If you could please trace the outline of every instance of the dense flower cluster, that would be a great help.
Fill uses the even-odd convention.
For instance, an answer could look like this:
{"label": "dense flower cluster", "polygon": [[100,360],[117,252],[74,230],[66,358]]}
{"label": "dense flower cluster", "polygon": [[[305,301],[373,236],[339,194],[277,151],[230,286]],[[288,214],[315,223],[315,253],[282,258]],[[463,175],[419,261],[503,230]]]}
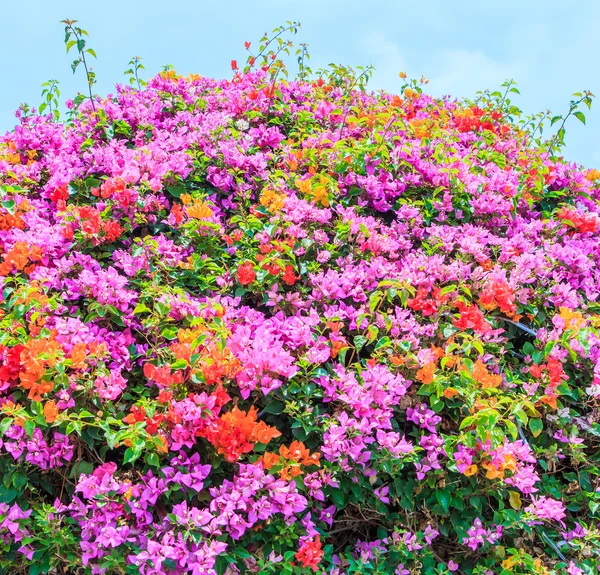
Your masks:
{"label": "dense flower cluster", "polygon": [[120,86],[107,98],[81,102],[64,124],[49,116],[27,115],[0,143],[0,572],[174,575],[261,573],[397,574],[596,574],[600,559],[600,336],[600,172],[580,169],[531,144],[530,133],[512,122],[502,100],[484,97],[477,104],[429,97],[413,82],[399,95],[363,92],[351,75],[332,74],[316,81],[278,81],[261,69],[222,81],[164,71],[139,90]]}

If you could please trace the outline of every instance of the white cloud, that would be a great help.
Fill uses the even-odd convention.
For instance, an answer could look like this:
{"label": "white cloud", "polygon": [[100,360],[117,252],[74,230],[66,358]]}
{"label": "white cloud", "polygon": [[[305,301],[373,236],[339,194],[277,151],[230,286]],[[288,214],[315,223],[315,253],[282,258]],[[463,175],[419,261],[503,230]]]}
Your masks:
{"label": "white cloud", "polygon": [[405,52],[399,44],[390,40],[383,33],[374,33],[362,38],[360,45],[366,57],[370,58],[376,69],[370,86],[375,89],[383,89],[393,92],[398,90],[403,82],[398,77],[399,71],[406,71],[411,76],[419,77],[424,74],[430,81],[427,91],[435,95],[470,96],[483,89],[499,89],[504,80],[524,78],[529,72],[531,61],[522,58],[503,61],[495,60],[481,50],[452,49],[430,53],[424,58],[420,58],[411,50]]}
{"label": "white cloud", "polygon": [[493,90],[500,89],[501,84],[508,79],[518,79],[527,76],[527,64],[523,61],[511,61],[503,62],[492,59],[482,51],[471,51],[459,49],[443,52],[435,57],[435,63],[436,73],[430,80],[429,92],[439,95],[471,96],[480,90],[489,89]]}
{"label": "white cloud", "polygon": [[375,67],[375,71],[369,86],[374,89],[384,89],[391,92],[398,91],[402,83],[399,77],[399,72],[406,71],[406,63],[405,59],[402,55],[400,46],[398,44],[388,40],[383,33],[374,33],[362,38],[359,45],[365,56],[365,61],[371,64]]}

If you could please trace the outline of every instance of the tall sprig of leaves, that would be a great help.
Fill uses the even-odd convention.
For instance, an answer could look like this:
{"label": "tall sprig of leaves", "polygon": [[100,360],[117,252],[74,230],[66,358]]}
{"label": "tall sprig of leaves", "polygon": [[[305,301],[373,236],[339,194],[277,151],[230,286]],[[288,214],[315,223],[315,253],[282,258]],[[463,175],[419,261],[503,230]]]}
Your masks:
{"label": "tall sprig of leaves", "polygon": [[346,66],[329,63],[329,71],[325,74],[321,73],[321,76],[326,75],[330,83],[345,90],[342,99],[344,103],[343,109],[340,111],[341,119],[338,137],[341,138],[348,114],[351,108],[349,104],[353,90],[357,88],[361,91],[364,92],[368,83],[375,69],[371,64],[365,67],[356,65],[356,69]]}
{"label": "tall sprig of leaves", "polygon": [[134,56],[129,63],[130,68],[125,71],[124,74],[129,76],[129,82],[131,86],[137,83],[137,88],[141,89],[142,87],[147,85],[147,82],[139,77],[140,70],[144,70],[145,68],[141,62],[142,58],[138,56]]}
{"label": "tall sprig of leaves", "polygon": [[[76,26],[77,20],[66,19],[61,21],[65,26],[65,43],[67,54],[75,46],[79,55],[73,62],[71,66],[74,74],[81,63],[85,70],[88,87],[89,95],[93,110],[96,111],[96,108],[92,91],[92,87],[96,82],[96,77],[95,73],[88,65],[86,55],[97,58],[95,51],[91,48],[86,48],[86,41],[84,37],[89,37],[88,31]],[[75,104],[79,104],[83,101],[84,97],[75,100]]]}
{"label": "tall sprig of leaves", "polygon": [[554,116],[550,122],[551,126],[559,122],[561,122],[559,127],[553,138],[547,142],[546,149],[549,155],[552,156],[565,145],[565,125],[570,116],[574,116],[585,125],[586,121],[586,117],[580,108],[583,103],[589,109],[591,109],[592,100],[596,96],[587,90],[583,92],[577,92],[573,94],[573,98],[570,102],[568,112],[564,115]]}
{"label": "tall sprig of leaves", "polygon": [[40,116],[48,109],[48,111],[56,121],[60,119],[59,103],[60,91],[58,87],[59,83],[58,80],[52,79],[42,84],[43,89],[41,94],[42,98],[42,102],[39,107]]}
{"label": "tall sprig of leaves", "polygon": [[299,48],[296,52],[299,68],[297,78],[300,82],[301,81],[305,80],[313,74],[311,68],[306,65],[306,61],[310,59],[310,55],[308,51],[308,44],[302,43]]}
{"label": "tall sprig of leaves", "polygon": [[300,22],[287,21],[286,24],[276,28],[272,32],[273,36],[269,38],[268,32],[264,34],[260,41],[258,51],[255,55],[250,49],[251,43],[246,41],[245,47],[249,54],[246,67],[244,69],[244,74],[254,70],[257,66],[264,70],[269,72],[274,79],[280,71],[287,77],[287,71],[283,62],[279,57],[281,53],[289,55],[293,44],[290,40],[285,40],[283,36],[288,33],[295,35],[301,26]]}

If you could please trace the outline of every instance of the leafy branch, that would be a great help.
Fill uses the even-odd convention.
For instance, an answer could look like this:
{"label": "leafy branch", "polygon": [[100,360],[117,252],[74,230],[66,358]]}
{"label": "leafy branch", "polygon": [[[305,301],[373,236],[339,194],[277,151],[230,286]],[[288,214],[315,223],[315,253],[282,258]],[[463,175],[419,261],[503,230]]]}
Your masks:
{"label": "leafy branch", "polygon": [[[279,62],[278,69],[284,67],[282,62],[275,60],[281,51],[285,51],[289,56],[289,50],[293,45],[290,40],[285,40],[281,37],[288,32],[292,34],[297,34],[298,30],[301,26],[300,22],[287,21],[286,24],[276,28],[273,31],[274,36],[270,39],[266,32],[261,39],[258,52],[255,56],[250,50],[251,43],[246,41],[245,47],[249,54],[246,67],[244,69],[244,73],[250,72],[260,62],[261,69],[269,70],[276,61]],[[276,51],[270,45],[276,42]]]}
{"label": "leafy branch", "polygon": [[570,116],[574,116],[585,125],[586,121],[584,113],[578,109],[581,104],[585,104],[589,110],[591,108],[592,100],[595,96],[589,91],[584,91],[583,93],[579,92],[572,94],[578,100],[571,100],[570,103],[568,113],[564,116],[554,116],[551,120],[551,126],[562,120],[559,128],[552,139],[549,143],[547,149],[549,155],[553,155],[554,151],[562,148],[565,144],[564,138],[565,136],[565,125]]}
{"label": "leafy branch", "polygon": [[146,69],[141,62],[142,58],[138,56],[134,56],[129,62],[130,68],[123,73],[130,76],[129,81],[130,85],[134,85],[135,82],[140,90],[142,87],[147,85],[147,82],[139,77],[139,71]]}
{"label": "leafy branch", "polygon": [[86,54],[95,58],[97,58],[95,51],[90,48],[86,48],[86,41],[83,36],[89,36],[88,32],[76,26],[77,20],[72,20],[66,19],[61,21],[65,26],[65,44],[67,54],[75,46],[79,55],[73,62],[71,66],[74,74],[80,64],[83,64],[85,70],[89,93],[89,97],[91,101],[93,110],[96,111],[96,108],[92,91],[92,87],[96,82],[96,75],[88,65],[86,58]]}
{"label": "leafy branch", "polygon": [[57,80],[52,79],[42,84],[43,89],[41,95],[43,100],[39,107],[40,116],[47,109],[56,121],[60,118],[59,103],[60,91],[58,87],[59,83]]}

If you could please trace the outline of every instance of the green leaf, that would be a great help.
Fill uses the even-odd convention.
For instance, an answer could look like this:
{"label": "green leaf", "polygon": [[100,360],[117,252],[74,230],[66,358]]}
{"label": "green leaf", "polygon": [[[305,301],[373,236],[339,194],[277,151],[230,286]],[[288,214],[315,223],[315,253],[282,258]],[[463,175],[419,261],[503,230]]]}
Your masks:
{"label": "green leaf", "polygon": [[161,336],[165,338],[165,339],[172,340],[176,339],[177,335],[177,330],[174,328],[164,328],[161,332]]}
{"label": "green leaf", "polygon": [[152,310],[142,303],[138,303],[140,304],[137,304],[133,312],[135,315],[145,312],[151,312]]}
{"label": "green leaf", "polygon": [[82,460],[75,462],[69,474],[69,477],[77,479],[82,474],[88,475],[92,473],[94,469],[94,465],[90,462]]}
{"label": "green leaf", "polygon": [[24,422],[24,428],[29,437],[32,438],[36,427],[34,421],[30,419]]}
{"label": "green leaf", "polygon": [[13,418],[4,418],[0,423],[0,436],[3,436],[11,425],[13,424]]}
{"label": "green leaf", "polygon": [[345,506],[345,499],[344,494],[341,490],[337,489],[332,492],[331,497],[335,504],[338,509],[343,509]]}
{"label": "green leaf", "polygon": [[277,415],[283,412],[285,405],[284,403],[278,400],[273,400],[264,408],[263,412],[266,413]]}
{"label": "green leaf", "polygon": [[504,424],[507,429],[513,440],[513,441],[517,439],[518,435],[518,429],[516,425],[510,420],[504,420]]}
{"label": "green leaf", "polygon": [[535,418],[531,418],[533,419],[530,419],[528,424],[529,428],[534,436],[535,437],[537,437],[542,433],[543,429],[543,423],[541,419]]}
{"label": "green leaf", "polygon": [[125,452],[124,455],[124,463],[127,463],[132,462],[138,459],[140,454],[136,452],[132,447],[128,447]]}
{"label": "green leaf", "polygon": [[435,495],[438,502],[447,515],[449,511],[449,506],[452,498],[450,493],[445,489],[440,489],[435,491]]}
{"label": "green leaf", "polygon": [[522,505],[520,494],[519,492],[515,491],[509,491],[509,502],[511,506],[513,509],[517,510],[521,509]]}
{"label": "green leaf", "polygon": [[378,291],[374,291],[369,298],[369,307],[371,314],[376,309],[380,302],[383,297],[383,293]]}
{"label": "green leaf", "polygon": [[366,337],[362,335],[358,335],[354,337],[354,344],[356,348],[357,352],[359,352],[364,346],[367,342],[368,341]]}
{"label": "green leaf", "polygon": [[153,452],[150,452],[145,455],[145,462],[149,465],[155,467],[159,467],[160,465],[160,460],[158,454]]}
{"label": "green leaf", "polygon": [[20,490],[27,482],[27,475],[21,472],[17,472],[13,475],[12,479],[12,483],[14,487]]}
{"label": "green leaf", "polygon": [[187,360],[181,358],[179,359],[178,359],[174,362],[170,364],[171,369],[175,370],[186,369],[188,366]]}
{"label": "green leaf", "polygon": [[0,503],[11,503],[15,499],[18,494],[17,490],[13,488],[8,488],[3,485],[0,485]]}
{"label": "green leaf", "polygon": [[177,198],[178,198],[182,195],[181,194],[186,192],[186,189],[182,186],[167,186],[167,191],[173,196]]}

